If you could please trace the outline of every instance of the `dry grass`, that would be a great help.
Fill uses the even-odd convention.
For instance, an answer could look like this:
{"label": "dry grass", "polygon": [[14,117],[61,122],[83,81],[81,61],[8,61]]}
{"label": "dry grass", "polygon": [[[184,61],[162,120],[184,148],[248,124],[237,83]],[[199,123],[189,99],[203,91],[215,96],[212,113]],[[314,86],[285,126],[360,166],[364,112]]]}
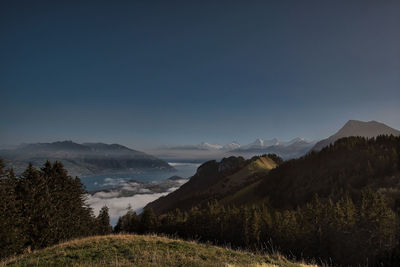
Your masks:
{"label": "dry grass", "polygon": [[152,235],[110,235],[106,236],[97,236],[74,240],[41,250],[8,259],[0,263],[0,266],[263,266],[267,267],[274,266],[285,266],[289,267],[306,266],[300,263],[293,263],[278,255],[270,256],[253,254],[248,252],[235,250],[193,242]]}
{"label": "dry grass", "polygon": [[256,162],[260,168],[264,168],[265,169],[270,170],[277,167],[276,161],[275,163],[271,158],[267,157],[260,157]]}

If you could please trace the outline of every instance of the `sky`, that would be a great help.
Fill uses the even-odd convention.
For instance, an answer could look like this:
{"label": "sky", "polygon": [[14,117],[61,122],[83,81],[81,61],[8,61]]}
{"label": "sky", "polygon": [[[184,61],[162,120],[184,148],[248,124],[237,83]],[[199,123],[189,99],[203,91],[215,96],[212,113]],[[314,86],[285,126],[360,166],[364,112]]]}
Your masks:
{"label": "sky", "polygon": [[269,139],[275,137],[285,140],[300,136],[309,139],[321,139],[333,134],[349,119],[376,120],[400,130],[400,1],[152,1],[15,1],[0,1],[0,145],[5,146],[27,142],[48,142],[60,140],[72,140],[78,142],[94,141],[123,144],[138,149],[147,149],[162,145],[198,143],[202,141],[213,143],[227,143],[233,140],[246,144],[257,138]]}

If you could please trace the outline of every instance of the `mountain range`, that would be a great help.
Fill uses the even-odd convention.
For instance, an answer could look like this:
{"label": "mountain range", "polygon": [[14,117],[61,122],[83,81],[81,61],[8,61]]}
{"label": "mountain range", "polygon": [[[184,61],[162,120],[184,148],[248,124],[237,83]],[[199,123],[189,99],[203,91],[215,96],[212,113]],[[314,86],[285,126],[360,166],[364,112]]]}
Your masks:
{"label": "mountain range", "polygon": [[250,158],[254,156],[272,153],[276,154],[285,160],[296,158],[300,157],[313,150],[317,151],[326,146],[343,137],[356,136],[360,136],[369,138],[381,135],[400,135],[400,131],[392,128],[382,123],[371,121],[367,122],[355,120],[349,120],[338,132],[325,139],[318,141],[319,140],[309,141],[302,137],[298,137],[288,141],[283,141],[276,138],[268,139],[263,139],[259,138],[251,143],[243,145],[235,141],[224,145],[205,142],[193,145],[169,146],[164,147],[151,151],[151,153],[163,159],[170,161],[182,161],[203,162],[214,159],[220,159],[231,156],[241,156],[245,158]]}
{"label": "mountain range", "polygon": [[249,158],[255,155],[259,155],[273,153],[278,155],[286,160],[299,157],[303,155],[309,151],[313,147],[316,142],[314,141],[308,141],[303,138],[298,137],[286,142],[274,138],[270,140],[257,139],[254,142],[242,147],[236,149],[229,152],[231,154],[237,156],[241,156]]}
{"label": "mountain range", "polygon": [[258,155],[274,153],[286,160],[300,157],[313,150],[318,151],[343,137],[360,136],[369,138],[381,135],[400,135],[400,131],[379,122],[373,121],[366,122],[354,120],[349,120],[339,131],[327,138],[320,141],[308,141],[300,137],[287,141],[282,141],[276,138],[270,139],[257,139],[248,145],[242,145],[236,141],[223,145],[205,142],[195,145],[186,145],[160,148],[148,154],[118,144],[88,143],[79,144],[71,141],[64,141],[49,143],[42,143],[24,144],[11,149],[0,150],[0,157],[5,159],[9,167],[13,167],[16,173],[21,173],[30,161],[39,168],[46,160],[61,161],[72,175],[84,176],[115,173],[129,173],[141,171],[174,170],[168,163],[162,160],[182,162],[203,162],[214,159],[218,160],[232,156],[248,158]]}
{"label": "mountain range", "polygon": [[213,144],[206,142],[202,142],[198,144],[192,145],[185,145],[165,147],[161,147],[161,149],[178,150],[210,150],[225,151],[242,150],[263,149],[272,146],[289,146],[299,142],[309,143],[313,143],[312,141],[308,141],[301,137],[297,137],[289,141],[281,141],[276,138],[270,139],[271,140],[263,139],[259,138],[251,143],[246,145],[242,145],[236,141],[232,141],[232,142],[224,145],[218,144]]}
{"label": "mountain range", "polygon": [[274,153],[285,159],[295,158],[303,155],[306,153],[315,145],[316,141],[307,141],[306,139],[298,137],[288,141],[281,141],[276,138],[270,139],[270,140],[257,138],[254,142],[246,145],[242,145],[236,141],[223,145],[204,142],[194,145],[187,145],[164,147],[151,151],[150,153],[168,161],[183,161],[202,162],[214,159],[220,159],[231,156],[242,156],[246,158],[250,158],[256,155],[268,154],[269,153]]}
{"label": "mountain range", "polygon": [[0,150],[0,157],[4,158],[8,166],[13,168],[17,174],[21,173],[30,162],[36,167],[41,167],[46,160],[55,161],[61,161],[70,174],[74,176],[84,176],[105,174],[118,173],[132,173],[146,171],[174,171],[174,168],[164,161],[148,154],[117,144],[91,143],[86,143],[80,144],[70,141],[61,141],[50,143],[43,143],[23,144],[14,149]]}

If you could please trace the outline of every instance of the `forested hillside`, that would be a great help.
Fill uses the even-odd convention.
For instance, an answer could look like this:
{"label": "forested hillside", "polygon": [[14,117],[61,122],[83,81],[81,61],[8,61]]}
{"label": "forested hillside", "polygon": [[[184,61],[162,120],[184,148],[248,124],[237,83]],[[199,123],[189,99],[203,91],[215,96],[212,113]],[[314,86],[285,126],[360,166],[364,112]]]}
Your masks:
{"label": "forested hillside", "polygon": [[258,201],[268,198],[271,204],[277,208],[293,208],[311,201],[315,193],[324,198],[339,199],[345,191],[354,199],[360,199],[362,189],[370,189],[375,192],[379,192],[389,197],[393,208],[396,208],[400,199],[400,137],[388,136],[380,136],[372,139],[368,139],[360,137],[352,137],[340,139],[333,145],[328,146],[318,153],[313,152],[299,159],[285,162],[278,168],[272,170],[248,196],[250,201]]}
{"label": "forested hillside", "polygon": [[221,200],[235,193],[245,187],[259,180],[264,175],[281,163],[282,159],[274,155],[269,154],[247,160],[242,157],[233,157],[225,158],[218,162],[214,160],[206,162],[199,167],[196,173],[190,180],[177,190],[166,196],[158,199],[153,202],[148,204],[147,208],[153,209],[156,214],[161,214],[178,208],[182,210],[186,210],[196,205],[200,205],[207,204],[208,201],[217,200]]}
{"label": "forested hillside", "polygon": [[[299,159],[287,161],[261,176],[259,180],[224,198],[212,201],[208,198],[208,206],[196,205],[182,210],[170,208],[170,212],[157,217],[150,209],[145,211],[140,219],[133,211],[120,218],[116,231],[125,232],[143,232],[147,231],[174,234],[186,238],[194,238],[219,244],[229,244],[236,247],[264,250],[271,245],[286,253],[309,259],[316,259],[321,263],[332,263],[342,265],[363,265],[398,266],[400,257],[399,237],[400,183],[400,137],[388,136],[381,136],[371,139],[356,137],[344,138],[318,152],[313,152]],[[143,216],[147,222],[144,229]]]}

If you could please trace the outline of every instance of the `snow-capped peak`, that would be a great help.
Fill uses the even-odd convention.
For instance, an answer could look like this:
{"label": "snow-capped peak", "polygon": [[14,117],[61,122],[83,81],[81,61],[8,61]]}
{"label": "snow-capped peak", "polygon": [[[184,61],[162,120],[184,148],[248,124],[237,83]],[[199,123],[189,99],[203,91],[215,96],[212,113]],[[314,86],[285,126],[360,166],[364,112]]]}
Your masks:
{"label": "snow-capped peak", "polygon": [[202,149],[215,150],[219,150],[223,148],[223,146],[218,144],[212,144],[205,142],[200,143],[198,146],[198,147]]}
{"label": "snow-capped peak", "polygon": [[258,138],[253,142],[243,147],[243,148],[248,149],[260,149],[271,146],[278,145],[279,145],[279,140],[275,138],[270,140],[265,140]]}
{"label": "snow-capped peak", "polygon": [[276,138],[274,138],[270,140],[264,140],[263,145],[264,143],[264,147],[273,146],[279,145],[280,143],[280,141]]}
{"label": "snow-capped peak", "polygon": [[298,138],[295,138],[291,140],[286,142],[282,142],[282,145],[285,146],[289,146],[299,142],[307,142],[307,140],[306,139],[301,137],[296,137]]}
{"label": "snow-capped peak", "polygon": [[262,147],[264,146],[264,140],[263,140],[259,138],[255,140],[252,144],[253,146],[257,146]]}
{"label": "snow-capped peak", "polygon": [[237,142],[235,141],[232,142],[223,146],[223,150],[227,150],[228,151],[238,149],[242,146]]}

